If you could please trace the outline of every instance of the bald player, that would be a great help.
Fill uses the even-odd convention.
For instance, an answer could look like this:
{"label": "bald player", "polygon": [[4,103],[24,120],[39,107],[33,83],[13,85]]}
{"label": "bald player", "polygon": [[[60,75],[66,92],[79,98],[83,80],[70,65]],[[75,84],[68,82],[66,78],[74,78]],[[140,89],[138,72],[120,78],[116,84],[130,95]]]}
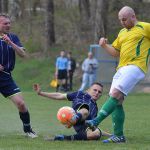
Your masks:
{"label": "bald player", "polygon": [[138,82],[144,78],[146,73],[147,73],[148,67],[148,60],[150,53],[150,23],[143,22],[139,22],[136,17],[134,10],[130,7],[126,6],[119,11],[118,16],[119,19],[121,24],[124,28],[119,32],[118,36],[112,44],[113,45],[108,45],[107,43],[107,39],[105,38],[101,38],[99,42],[99,45],[103,47],[110,55],[117,57],[119,57],[119,63],[117,68],[117,72],[115,74],[113,78],[112,83],[109,94],[109,97],[100,110],[97,116],[97,117],[92,120],[89,120],[86,122],[88,126],[98,126],[105,118],[111,114],[112,116],[112,120],[114,132],[114,135],[110,137],[110,138],[103,141],[105,143],[112,143],[110,142],[117,143],[126,142],[126,140],[123,131],[123,127],[125,118],[125,114],[124,112],[122,103],[123,103],[125,96],[127,96],[129,92],[133,89]]}

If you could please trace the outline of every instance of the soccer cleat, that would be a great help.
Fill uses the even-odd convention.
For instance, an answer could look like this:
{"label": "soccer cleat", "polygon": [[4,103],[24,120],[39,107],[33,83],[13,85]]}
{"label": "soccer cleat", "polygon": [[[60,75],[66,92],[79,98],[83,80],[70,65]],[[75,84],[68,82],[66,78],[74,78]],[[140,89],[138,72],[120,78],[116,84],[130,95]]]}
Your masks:
{"label": "soccer cleat", "polygon": [[102,141],[104,143],[125,143],[126,141],[125,137],[123,136],[118,136],[115,135],[111,136],[111,137],[107,139]]}
{"label": "soccer cleat", "polygon": [[64,139],[64,135],[57,135],[54,137],[54,141],[63,141]]}
{"label": "soccer cleat", "polygon": [[29,132],[26,132],[26,136],[30,138],[37,138],[38,136],[34,131],[30,130]]}

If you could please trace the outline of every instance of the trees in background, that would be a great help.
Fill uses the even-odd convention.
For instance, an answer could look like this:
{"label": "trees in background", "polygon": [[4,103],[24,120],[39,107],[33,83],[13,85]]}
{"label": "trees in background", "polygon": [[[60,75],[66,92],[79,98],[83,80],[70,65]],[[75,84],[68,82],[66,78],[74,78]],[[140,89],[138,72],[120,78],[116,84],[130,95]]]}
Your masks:
{"label": "trees in background", "polygon": [[104,37],[106,36],[107,26],[107,22],[108,6],[108,1],[106,0],[96,0],[95,5],[95,18],[93,28],[94,26],[94,42],[97,43],[98,43],[98,42],[100,38],[100,37]]}
{"label": "trees in background", "polygon": [[80,21],[81,25],[85,26],[89,25],[90,18],[91,14],[90,9],[90,4],[89,0],[79,0],[79,7],[80,17]]}
{"label": "trees in background", "polygon": [[32,49],[32,51],[43,51],[46,53],[53,46],[59,45],[62,47],[68,45],[72,48],[78,48],[86,46],[92,43],[97,43],[100,37],[107,36],[112,41],[117,33],[120,26],[118,22],[117,15],[118,11],[122,6],[127,5],[131,6],[135,9],[137,13],[139,18],[144,18],[145,21],[150,20],[149,10],[150,3],[145,3],[150,0],[108,0],[54,0],[7,0],[0,0],[0,12],[9,13],[14,21],[14,28],[22,37],[29,49]]}
{"label": "trees in background", "polygon": [[8,0],[0,0],[0,12],[6,12],[4,13],[8,12]]}
{"label": "trees in background", "polygon": [[46,36],[45,41],[46,41],[45,44],[44,52],[46,53],[47,51],[50,47],[51,46],[54,44],[55,44],[55,37],[54,22],[54,1],[52,0],[45,0],[44,4],[45,8],[44,6],[45,10],[45,38]]}

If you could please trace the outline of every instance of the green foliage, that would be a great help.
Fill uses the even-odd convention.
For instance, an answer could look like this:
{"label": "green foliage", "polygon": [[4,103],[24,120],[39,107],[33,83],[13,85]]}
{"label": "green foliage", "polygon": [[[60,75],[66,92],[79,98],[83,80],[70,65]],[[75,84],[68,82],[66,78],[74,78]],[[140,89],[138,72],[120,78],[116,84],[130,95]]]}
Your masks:
{"label": "green foliage", "polygon": [[[67,129],[62,125],[58,121],[56,118],[56,114],[58,109],[63,106],[66,105],[70,106],[71,105],[69,101],[59,101],[49,100],[45,98],[39,96],[32,92],[25,92],[23,94],[25,98],[26,103],[30,111],[31,116],[31,120],[33,128],[38,134],[40,138],[34,139],[27,139],[24,135],[22,128],[22,124],[19,118],[18,112],[15,107],[9,100],[5,99],[0,95],[1,103],[1,107],[0,111],[1,117],[0,124],[0,149],[5,150],[65,150],[80,150],[78,149],[87,150],[97,150],[101,149],[110,150],[149,150],[150,132],[150,128],[149,124],[150,120],[149,114],[150,96],[149,94],[145,94],[129,95],[125,101],[124,108],[126,113],[125,128],[125,135],[127,139],[127,144],[104,144],[100,141],[87,141],[65,142],[56,142],[48,141],[50,142],[44,140],[45,137],[53,137],[58,134],[65,134],[67,135],[74,134],[74,129]],[[112,129],[111,124],[111,117],[109,117],[104,121],[103,121],[100,127],[104,130],[111,132]],[[98,102],[98,106],[100,107],[107,97],[105,94]]]}
{"label": "green foliage", "polygon": [[55,67],[55,63],[54,59],[51,59],[51,57],[47,58],[41,58],[39,59],[40,56],[35,56],[38,58],[27,59],[23,60],[19,59],[17,61],[15,70],[13,71],[13,75],[15,80],[17,83],[22,89],[23,90],[31,91],[33,83],[39,83],[45,88],[50,88],[49,85],[50,80],[54,77]]}
{"label": "green foliage", "polygon": [[24,47],[31,53],[33,53],[41,49],[41,47],[40,43],[32,39],[34,38],[30,37],[29,37],[27,41],[24,43]]}

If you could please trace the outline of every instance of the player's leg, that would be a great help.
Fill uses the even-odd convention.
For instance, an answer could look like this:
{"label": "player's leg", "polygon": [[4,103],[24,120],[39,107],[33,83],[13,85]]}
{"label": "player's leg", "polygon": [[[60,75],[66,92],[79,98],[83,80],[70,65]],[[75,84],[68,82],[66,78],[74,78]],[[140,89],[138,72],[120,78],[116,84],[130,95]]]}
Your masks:
{"label": "player's leg", "polygon": [[11,96],[9,96],[9,97],[16,106],[18,108],[19,112],[20,118],[22,121],[23,125],[23,129],[24,131],[27,135],[28,136],[32,138],[33,138],[37,137],[36,133],[32,130],[30,122],[30,115],[28,110],[26,106],[22,95],[20,94],[22,93],[17,93]]}
{"label": "player's leg", "polygon": [[91,85],[95,82],[96,76],[95,74],[89,74],[89,87],[91,87]]}
{"label": "player's leg", "polygon": [[116,98],[110,97],[108,99],[104,104],[98,113],[97,117],[92,120],[90,120],[86,121],[86,124],[91,127],[96,126],[100,125],[98,124],[100,123],[108,116],[113,112],[115,108],[118,104],[119,102]]}
{"label": "player's leg", "polygon": [[85,118],[87,118],[89,114],[89,110],[86,108],[84,107],[80,109],[77,111],[77,114],[81,114],[81,116],[80,120],[83,121],[87,119]]}
{"label": "player's leg", "polygon": [[97,117],[92,121],[88,121],[87,124],[90,126],[96,125],[96,126],[109,115],[115,110],[116,106],[124,100],[124,95],[127,95],[139,81],[145,77],[145,74],[137,67],[132,65],[128,65],[130,66],[127,66],[120,68],[114,76],[112,84],[110,91],[110,95],[111,95],[108,99],[104,104],[99,112]]}
{"label": "player's leg", "polygon": [[2,85],[5,85],[1,88],[1,92],[4,97],[9,98],[12,100],[12,101],[16,106],[18,108],[20,117],[23,123],[24,130],[25,132],[32,131],[30,124],[30,115],[26,107],[22,96],[20,90],[13,80],[11,76],[9,76],[7,80],[3,82],[6,83]]}
{"label": "player's leg", "polygon": [[89,77],[87,73],[84,73],[82,79],[82,83],[80,88],[79,91],[82,91],[86,88],[89,81]]}
{"label": "player's leg", "polygon": [[123,108],[123,106],[122,105],[118,105],[114,111],[112,113],[112,123],[114,131],[114,135],[108,139],[104,140],[103,139],[103,143],[108,143],[112,142],[121,143],[126,141],[125,136],[124,138],[123,127],[125,118],[125,114]]}
{"label": "player's leg", "polygon": [[82,122],[86,120],[89,114],[89,106],[86,104],[81,104],[78,108],[75,115],[73,116],[72,121],[75,122],[77,123],[75,124]]}
{"label": "player's leg", "polygon": [[79,132],[73,135],[56,135],[54,139],[54,141],[64,141],[62,140],[72,141],[85,140],[87,140],[87,135],[86,131],[82,131],[84,132]]}
{"label": "player's leg", "polygon": [[69,71],[69,90],[73,91],[72,90],[73,82],[73,72],[71,71]]}
{"label": "player's leg", "polygon": [[114,135],[121,136],[125,135],[124,134],[123,132],[123,128],[125,117],[125,113],[124,112],[123,105],[118,105],[114,111],[113,110],[112,117],[112,123],[114,131]]}
{"label": "player's leg", "polygon": [[[138,67],[134,66],[126,66],[127,69],[124,70],[123,68],[121,71],[121,76],[118,81],[118,83],[114,84],[114,88],[115,87],[124,93],[124,95],[127,95],[140,80],[144,78],[145,75],[144,74]],[[115,108],[112,114],[112,118],[114,130],[114,136],[108,139],[103,141],[105,143],[113,142],[116,143],[124,142],[126,141],[123,133],[123,128],[125,117],[125,115],[121,101]],[[110,90],[110,94],[114,96],[115,97],[114,89],[112,87],[112,90]],[[123,101],[123,98],[122,99]]]}
{"label": "player's leg", "polygon": [[102,131],[98,128],[97,128],[94,130],[93,130],[89,128],[88,127],[86,131],[87,135],[87,140],[96,140],[100,139],[102,135]]}
{"label": "player's leg", "polygon": [[116,83],[120,76],[121,76],[120,71],[119,71],[114,75],[110,91],[110,95],[112,96],[109,96],[105,103],[104,103],[102,107],[98,113],[97,117],[94,119],[92,123],[94,123],[92,124],[96,126],[100,123],[108,116],[112,113],[121,100],[124,99],[124,94],[117,89],[114,88],[115,83]]}
{"label": "player's leg", "polygon": [[[98,124],[102,122],[106,117],[110,115],[118,104],[120,100],[121,101],[122,100],[124,95],[123,95],[122,91],[121,93],[118,89],[113,89],[113,93],[114,95],[109,96],[109,97],[103,105],[99,112],[98,113],[97,117],[93,120],[86,121],[86,124],[91,127],[94,126],[98,126]],[[118,72],[114,75],[118,77],[120,75],[118,75],[119,73]],[[116,79],[117,78],[113,79],[112,85],[116,80]]]}
{"label": "player's leg", "polygon": [[56,89],[56,92],[60,91],[60,89],[62,85],[62,75],[61,70],[58,70],[57,78],[58,82]]}
{"label": "player's leg", "polygon": [[[20,119],[21,119],[23,123],[23,127],[25,132],[30,132],[32,131],[30,123],[30,115],[25,105],[25,103],[22,96],[19,88],[10,76],[8,79],[6,84],[4,85],[7,85],[3,87],[3,91],[1,91],[4,96],[11,99],[14,104],[15,104],[19,111]],[[35,137],[34,134],[33,137]]]}
{"label": "player's leg", "polygon": [[100,139],[102,135],[102,131],[98,128],[97,128],[93,130],[89,128],[85,129],[87,130],[81,130],[75,134],[73,135],[59,135],[55,136],[54,140],[58,140],[62,141],[65,140],[72,141],[87,140],[96,140]]}
{"label": "player's leg", "polygon": [[62,70],[62,85],[63,89],[62,90],[66,92],[67,90],[67,70]]}

